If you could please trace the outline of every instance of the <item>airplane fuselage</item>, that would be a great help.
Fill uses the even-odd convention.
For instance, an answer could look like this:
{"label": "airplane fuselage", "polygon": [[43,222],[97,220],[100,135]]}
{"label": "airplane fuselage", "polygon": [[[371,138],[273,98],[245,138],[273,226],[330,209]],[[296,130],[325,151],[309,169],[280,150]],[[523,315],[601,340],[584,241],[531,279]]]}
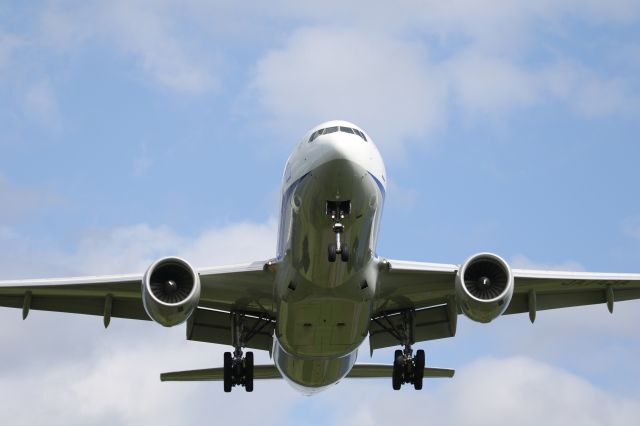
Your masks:
{"label": "airplane fuselage", "polygon": [[[282,185],[282,202],[277,254],[279,262],[274,296],[277,317],[273,353],[275,363],[284,378],[296,387],[307,393],[323,389],[346,376],[356,361],[357,349],[368,334],[372,303],[377,284],[376,241],[386,187],[386,179],[383,161],[372,140],[356,126],[345,121],[332,121],[320,125],[311,130],[297,146],[287,162]],[[348,260],[343,260],[339,253],[335,261],[329,261],[330,245],[336,246],[335,222],[343,226],[340,235],[340,244],[348,253]],[[312,135],[323,129],[327,132],[310,140]]]}

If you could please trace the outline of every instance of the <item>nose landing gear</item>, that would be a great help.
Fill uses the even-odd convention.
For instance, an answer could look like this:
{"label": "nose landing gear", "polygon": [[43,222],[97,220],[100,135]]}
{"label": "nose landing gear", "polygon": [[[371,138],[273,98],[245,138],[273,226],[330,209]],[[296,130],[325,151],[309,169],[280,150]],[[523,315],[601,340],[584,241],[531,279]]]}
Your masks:
{"label": "nose landing gear", "polygon": [[341,241],[341,235],[344,231],[344,226],[342,222],[346,216],[350,213],[351,205],[351,201],[327,201],[326,206],[326,212],[333,222],[332,229],[335,234],[336,238],[335,244],[329,244],[328,249],[328,258],[329,262],[335,262],[339,253],[342,262],[348,262],[349,258],[349,249],[348,244]]}

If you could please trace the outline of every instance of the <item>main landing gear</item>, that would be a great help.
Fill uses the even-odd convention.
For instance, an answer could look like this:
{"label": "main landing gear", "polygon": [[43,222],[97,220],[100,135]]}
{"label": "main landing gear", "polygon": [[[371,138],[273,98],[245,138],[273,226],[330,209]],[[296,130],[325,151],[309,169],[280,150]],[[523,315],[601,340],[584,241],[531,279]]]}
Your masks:
{"label": "main landing gear", "polygon": [[396,350],[394,356],[392,383],[393,390],[399,390],[404,383],[411,383],[416,390],[421,390],[423,386],[424,371],[425,363],[425,354],[424,350],[417,350],[415,356],[413,356],[411,346],[407,345],[404,350]]}
{"label": "main landing gear", "polygon": [[412,345],[415,341],[415,310],[406,310],[399,313],[401,323],[394,325],[386,314],[379,318],[373,318],[375,322],[393,336],[404,346],[404,350],[399,349],[395,351],[394,356],[392,378],[392,386],[394,390],[399,390],[403,384],[412,384],[416,390],[421,390],[423,386],[423,382],[425,365],[425,354],[424,350],[417,350],[414,356]]}
{"label": "main landing gear", "polygon": [[244,341],[245,333],[242,314],[236,313],[232,313],[231,317],[232,325],[232,343],[235,349],[233,353],[229,352],[224,352],[224,371],[223,384],[225,392],[231,392],[233,386],[243,386],[247,392],[253,392],[254,366],[254,361],[253,352],[247,352],[243,357],[242,347],[244,347]]}
{"label": "main landing gear", "polygon": [[342,222],[346,216],[350,213],[351,205],[351,201],[326,201],[326,213],[331,219],[333,223],[332,229],[336,237],[336,243],[329,244],[328,249],[328,258],[329,262],[335,262],[339,253],[342,262],[348,262],[349,258],[349,248],[347,243],[341,242],[341,235],[344,231],[344,226]]}

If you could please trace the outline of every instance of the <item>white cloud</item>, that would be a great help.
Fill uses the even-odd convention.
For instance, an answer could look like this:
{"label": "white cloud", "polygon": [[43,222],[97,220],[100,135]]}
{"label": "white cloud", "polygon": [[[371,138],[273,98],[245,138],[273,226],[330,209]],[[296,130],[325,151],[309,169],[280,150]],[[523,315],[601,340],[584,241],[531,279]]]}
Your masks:
{"label": "white cloud", "polygon": [[174,27],[178,22],[174,19],[179,15],[177,10],[166,3],[155,3],[151,6],[146,2],[119,1],[107,3],[101,12],[104,13],[106,36],[116,42],[120,49],[137,57],[145,70],[149,72],[159,83],[171,89],[187,93],[199,93],[214,88],[218,83],[205,64],[198,61],[198,52],[193,52],[189,43],[182,38],[180,31]]}
{"label": "white cloud", "polygon": [[369,130],[384,148],[388,144],[397,144],[408,138],[422,138],[442,120],[442,97],[445,89],[429,71],[426,52],[421,45],[352,31],[323,27],[300,30],[292,34],[283,48],[270,52],[258,62],[253,83],[263,107],[274,115],[278,126],[289,126],[293,123],[305,123],[309,126],[326,119],[341,118],[355,121]]}
{"label": "white cloud", "polygon": [[188,25],[191,17],[183,15],[181,8],[166,1],[149,3],[144,1],[115,1],[105,3],[101,2],[77,5],[72,8],[62,5],[52,6],[43,10],[40,21],[40,44],[62,51],[69,51],[86,43],[97,45],[105,44],[123,54],[131,56],[142,69],[161,87],[183,94],[198,94],[207,92],[218,87],[218,80],[213,69],[212,58],[216,56],[195,42],[195,37],[186,37],[180,26]]}
{"label": "white cloud", "polygon": [[[183,257],[196,267],[203,267],[271,259],[275,256],[276,242],[276,220],[270,220],[266,223],[243,222],[217,228],[204,229],[197,237],[187,237],[166,226],[152,227],[145,223],[105,230],[85,231],[71,249],[42,249],[42,243],[19,233],[8,227],[0,227],[0,243],[6,247],[8,256],[0,257],[0,269],[3,273],[3,279],[35,277],[33,273],[40,274],[47,273],[47,269],[56,274],[110,274],[143,272],[154,261],[162,256],[175,255]],[[39,267],[32,268],[39,262]]]}
{"label": "white cloud", "polygon": [[[70,251],[59,251],[39,254],[40,259],[44,257],[69,274],[109,274],[143,272],[154,261],[162,256],[175,255],[185,258],[196,267],[202,267],[270,259],[275,256],[276,226],[275,219],[263,224],[245,222],[217,228],[207,229],[195,237],[187,237],[166,226],[152,227],[145,223],[105,230],[86,231],[76,243],[76,247]],[[8,265],[7,269],[13,269]]]}
{"label": "white cloud", "polygon": [[596,64],[587,63],[574,52],[560,46],[545,49],[540,46],[552,44],[554,39],[566,37],[566,22],[577,16],[591,25],[605,24],[630,24],[640,9],[629,1],[617,1],[611,10],[608,3],[595,1],[583,5],[573,1],[509,2],[496,0],[488,2],[456,1],[418,6],[415,2],[401,2],[391,10],[358,3],[337,7],[343,11],[336,17],[331,6],[319,10],[310,6],[291,7],[289,13],[304,15],[311,23],[288,34],[283,44],[270,50],[258,61],[252,85],[262,106],[278,128],[287,128],[293,123],[304,123],[305,128],[331,118],[351,119],[366,128],[383,147],[403,148],[408,142],[424,143],[454,110],[461,110],[473,119],[502,118],[507,114],[535,106],[559,102],[575,113],[589,118],[613,115],[636,115],[640,109],[640,98],[624,71],[596,71]]}
{"label": "white cloud", "polygon": [[340,415],[334,424],[377,425],[391,424],[401,416],[403,422],[428,422],[433,424],[472,425],[484,424],[501,425],[564,425],[568,423],[590,425],[632,425],[640,414],[640,401],[637,397],[616,395],[608,393],[581,378],[561,369],[523,357],[481,359],[459,370],[455,378],[433,389],[433,381],[427,381],[422,393],[411,391],[393,394],[388,385],[384,391],[362,385],[361,395],[367,395],[346,407],[340,405]]}
{"label": "white cloud", "polygon": [[[35,319],[40,327],[50,328],[49,335],[68,345],[63,348],[53,340],[43,344],[40,336],[24,332],[18,340],[11,341],[11,351],[24,354],[22,359],[0,374],[0,420],[3,424],[24,425],[43,423],[54,425],[81,425],[85,424],[110,425],[146,424],[169,425],[192,424],[203,419],[210,410],[215,412],[216,421],[245,425],[255,424],[260,421],[275,425],[296,396],[281,382],[262,382],[257,385],[255,394],[246,394],[241,388],[230,395],[223,394],[221,382],[160,383],[159,376],[161,372],[183,369],[207,368],[221,365],[223,347],[184,341],[184,328],[165,329],[153,323],[127,322],[125,328],[115,320],[109,330],[101,332],[98,322],[94,328],[74,329],[75,339],[62,337],[65,331],[55,328],[64,326],[69,322],[48,314],[48,320]],[[27,323],[5,317],[3,323],[24,330]],[[238,416],[238,403],[250,403],[253,409]],[[32,350],[41,350],[40,355],[49,357],[43,368],[37,354],[26,351],[27,346]],[[256,361],[262,363],[268,362],[266,354],[259,351]],[[77,351],[70,350],[69,346],[81,348]],[[237,402],[229,403],[229,397]],[[73,321],[83,321],[76,317]]]}
{"label": "white cloud", "polygon": [[535,74],[509,60],[487,56],[477,51],[472,50],[456,55],[442,66],[447,70],[444,74],[451,79],[450,85],[452,93],[458,104],[471,113],[500,113],[510,111],[517,107],[524,107],[532,105],[540,100],[541,94],[535,78]]}

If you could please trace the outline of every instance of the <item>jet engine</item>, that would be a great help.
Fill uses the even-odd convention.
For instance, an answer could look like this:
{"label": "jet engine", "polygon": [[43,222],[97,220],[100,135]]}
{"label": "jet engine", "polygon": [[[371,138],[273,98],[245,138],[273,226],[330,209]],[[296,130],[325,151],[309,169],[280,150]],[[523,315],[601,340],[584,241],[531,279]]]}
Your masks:
{"label": "jet engine", "polygon": [[187,320],[198,305],[201,290],[199,276],[192,266],[184,260],[176,257],[165,257],[153,263],[145,273],[142,282],[142,298],[144,307],[149,317],[156,322],[166,327],[175,326]]}
{"label": "jet engine", "polygon": [[500,257],[491,253],[480,253],[472,256],[465,261],[457,272],[455,283],[456,298],[464,314],[473,321],[487,323],[501,315],[507,308],[511,300],[514,289],[514,281],[512,271],[506,262]]}

